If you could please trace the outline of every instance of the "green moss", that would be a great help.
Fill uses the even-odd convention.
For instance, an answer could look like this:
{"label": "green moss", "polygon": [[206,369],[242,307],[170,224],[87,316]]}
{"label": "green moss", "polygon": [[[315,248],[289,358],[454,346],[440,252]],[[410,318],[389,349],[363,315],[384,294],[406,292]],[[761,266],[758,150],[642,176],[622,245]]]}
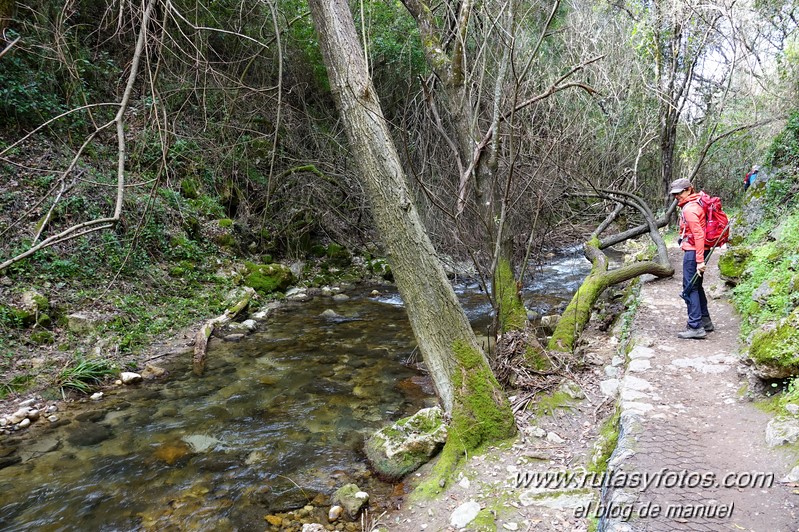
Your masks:
{"label": "green moss", "polygon": [[514,275],[510,264],[507,259],[502,258],[498,261],[494,276],[494,281],[493,288],[495,300],[498,307],[498,313],[499,327],[501,332],[523,329],[527,323],[527,313],[519,296]]}
{"label": "green moss", "polygon": [[495,532],[497,529],[494,514],[487,508],[481,510],[475,518],[466,528],[467,531],[472,532]]}
{"label": "green moss", "polygon": [[752,255],[750,248],[739,248],[730,249],[719,258],[718,266],[721,276],[726,280],[733,282],[738,282],[743,275],[748,262]]}
{"label": "green moss", "polygon": [[294,277],[290,269],[280,264],[259,265],[251,262],[245,262],[246,273],[244,280],[244,284],[254,289],[259,293],[264,295],[279,291],[285,291],[294,281]]}
{"label": "green moss", "polygon": [[342,268],[349,266],[352,258],[350,253],[347,249],[340,245],[335,243],[331,243],[327,247],[325,254],[328,260],[326,261],[332,266]]}
{"label": "green moss", "polygon": [[464,456],[480,452],[485,445],[494,444],[512,437],[516,434],[515,420],[509,403],[481,352],[460,341],[453,344],[453,351],[458,364],[453,380],[456,395],[452,412],[447,441],[428,479],[414,491],[414,497],[431,497],[437,494],[453,475]]}
{"label": "green moss", "polygon": [[218,219],[218,226],[224,228],[229,228],[233,226],[233,220],[228,218]]}
{"label": "green moss", "polygon": [[607,284],[602,275],[595,275],[591,273],[584,281],[578,289],[564,312],[561,316],[554,332],[547,346],[549,350],[561,352],[569,352],[573,350],[577,330],[582,328],[577,325],[587,323],[590,316],[592,302],[596,301],[599,294],[605,289]]}
{"label": "green moss", "polygon": [[215,237],[215,241],[220,247],[231,248],[236,248],[236,241],[233,235],[229,234],[223,234]]}
{"label": "green moss", "polygon": [[52,326],[52,321],[51,317],[47,314],[43,313],[40,313],[37,318],[36,324],[42,327],[48,328]]}
{"label": "green moss", "polygon": [[600,429],[598,437],[594,447],[594,453],[587,469],[592,472],[601,473],[607,470],[607,465],[610,458],[618,443],[620,412],[618,408],[613,415],[605,421]]}
{"label": "green moss", "polygon": [[30,338],[32,342],[38,345],[51,344],[55,342],[55,338],[52,332],[44,330],[39,330],[31,333]]}
{"label": "green moss", "polygon": [[537,371],[546,371],[552,368],[552,364],[548,356],[542,351],[535,346],[528,345],[525,350],[525,360],[529,367]]}
{"label": "green moss", "polygon": [[553,415],[559,409],[568,409],[572,407],[573,398],[563,391],[556,391],[551,394],[540,394],[536,396],[536,401],[530,405],[530,409],[534,411],[537,416]]}
{"label": "green moss", "polygon": [[755,363],[777,368],[784,368],[787,373],[799,374],[799,307],[793,311],[789,317],[781,321],[775,329],[756,333],[753,338],[749,353]]}
{"label": "green moss", "polygon": [[48,299],[44,296],[40,294],[34,294],[32,297],[38,311],[44,311],[49,310],[50,306]]}

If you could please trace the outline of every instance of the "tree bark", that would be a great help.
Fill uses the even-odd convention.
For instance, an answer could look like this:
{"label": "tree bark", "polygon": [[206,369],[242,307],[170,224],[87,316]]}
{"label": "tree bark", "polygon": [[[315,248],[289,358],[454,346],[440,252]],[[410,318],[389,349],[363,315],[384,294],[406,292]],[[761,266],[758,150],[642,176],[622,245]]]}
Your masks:
{"label": "tree bark", "polygon": [[343,0],[310,0],[311,13],[316,27],[332,90],[370,202],[375,222],[388,252],[388,257],[417,342],[444,408],[453,418],[438,472],[446,475],[462,455],[492,440],[508,437],[516,431],[510,406],[491,371],[421,222],[408,187],[406,178],[370,78],[347,2]]}

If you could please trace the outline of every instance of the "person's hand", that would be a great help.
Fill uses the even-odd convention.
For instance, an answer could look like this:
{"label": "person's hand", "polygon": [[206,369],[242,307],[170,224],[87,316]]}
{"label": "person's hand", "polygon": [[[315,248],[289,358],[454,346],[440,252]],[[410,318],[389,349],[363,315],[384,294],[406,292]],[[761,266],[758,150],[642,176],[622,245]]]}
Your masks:
{"label": "person's hand", "polygon": [[704,273],[706,268],[706,264],[703,262],[699,262],[701,263],[697,263],[697,271],[700,276]]}

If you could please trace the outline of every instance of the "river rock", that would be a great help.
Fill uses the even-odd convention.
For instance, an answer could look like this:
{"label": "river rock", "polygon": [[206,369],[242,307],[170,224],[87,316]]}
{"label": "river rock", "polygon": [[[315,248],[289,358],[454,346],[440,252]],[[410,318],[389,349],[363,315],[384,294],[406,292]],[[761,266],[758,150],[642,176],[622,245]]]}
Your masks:
{"label": "river rock", "polygon": [[40,417],[40,411],[37,409],[33,408],[28,411],[27,418],[32,422],[33,422],[37,421]]}
{"label": "river rock", "polygon": [[31,424],[31,420],[27,418],[24,418],[18,425],[18,427],[21,429],[27,428]]}
{"label": "river rock", "polygon": [[343,506],[337,505],[331,507],[328,513],[328,519],[330,523],[334,522],[340,518],[344,510]]}
{"label": "river rock", "polygon": [[30,408],[24,407],[19,409],[9,416],[8,421],[12,424],[17,424],[21,422],[27,418]]}
{"label": "river rock", "polygon": [[475,501],[471,500],[462,504],[454,510],[450,517],[450,525],[458,529],[464,528],[476,518],[481,509],[480,504]]}
{"label": "river rock", "polygon": [[120,374],[120,378],[123,384],[128,385],[140,382],[142,381],[142,377],[140,374],[132,372],[123,372]]}
{"label": "river rock", "polygon": [[320,524],[314,523],[307,523],[302,526],[301,532],[327,532],[324,526]]}
{"label": "river rock", "polygon": [[214,437],[200,434],[195,434],[182,437],[182,441],[183,441],[191,446],[194,452],[202,453],[212,449],[222,442]]}
{"label": "river rock", "polygon": [[320,316],[324,318],[334,320],[343,318],[344,317],[331,309],[327,309],[321,313]]}
{"label": "river rock", "polygon": [[307,289],[303,287],[296,287],[289,289],[286,293],[286,299],[290,301],[304,302],[312,299],[310,295],[307,293]]}
{"label": "river rock", "polygon": [[361,491],[357,485],[349,483],[343,486],[336,491],[332,498],[333,502],[342,507],[348,518],[352,519],[356,519],[360,511],[368,504],[369,496],[366,492]]}
{"label": "river rock", "polygon": [[555,328],[560,317],[558,314],[554,314],[552,315],[546,315],[541,318],[541,324],[547,331],[551,333]]}
{"label": "river rock", "polygon": [[334,295],[333,298],[334,301],[341,302],[349,300],[350,298],[349,296],[345,294],[340,293]]}
{"label": "river rock", "polygon": [[73,446],[87,446],[94,445],[108,439],[111,435],[111,431],[106,427],[97,423],[91,422],[79,422],[67,437],[67,439]]}
{"label": "river rock", "polygon": [[366,454],[372,465],[380,474],[388,478],[399,478],[413,471],[428,461],[439,451],[447,436],[447,428],[443,420],[443,411],[438,406],[424,409],[409,417],[401,419],[395,423],[378,431],[368,438],[365,449]]}
{"label": "river rock", "polygon": [[168,375],[168,371],[161,367],[150,364],[146,364],[144,369],[141,375],[143,379],[148,380],[154,380],[163,378]]}
{"label": "river rock", "polygon": [[96,392],[90,396],[90,400],[95,401],[99,401],[103,396],[104,395],[103,392]]}

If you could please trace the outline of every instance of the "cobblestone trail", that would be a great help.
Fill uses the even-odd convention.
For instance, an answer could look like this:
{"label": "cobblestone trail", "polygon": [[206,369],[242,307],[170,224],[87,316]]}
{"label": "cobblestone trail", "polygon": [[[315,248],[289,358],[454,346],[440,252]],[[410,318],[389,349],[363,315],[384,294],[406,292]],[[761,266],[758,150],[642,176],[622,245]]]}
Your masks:
{"label": "cobblestone trail", "polygon": [[[685,327],[686,309],[680,297],[681,277],[679,271],[674,278],[648,282],[643,285],[641,306],[634,322],[635,347],[625,376],[620,382],[622,434],[610,465],[618,474],[617,487],[608,489],[603,495],[603,512],[611,517],[600,521],[600,530],[611,531],[799,531],[799,496],[780,480],[788,474],[795,462],[785,450],[767,448],[764,432],[770,416],[741,398],[746,380],[739,376],[738,318],[726,299],[710,297],[709,306],[715,329],[705,340],[680,340],[674,334]],[[710,296],[722,286],[714,259],[709,266],[705,286]],[[641,475],[646,476],[650,486],[644,490],[632,480]],[[672,263],[681,264],[676,249]]]}

